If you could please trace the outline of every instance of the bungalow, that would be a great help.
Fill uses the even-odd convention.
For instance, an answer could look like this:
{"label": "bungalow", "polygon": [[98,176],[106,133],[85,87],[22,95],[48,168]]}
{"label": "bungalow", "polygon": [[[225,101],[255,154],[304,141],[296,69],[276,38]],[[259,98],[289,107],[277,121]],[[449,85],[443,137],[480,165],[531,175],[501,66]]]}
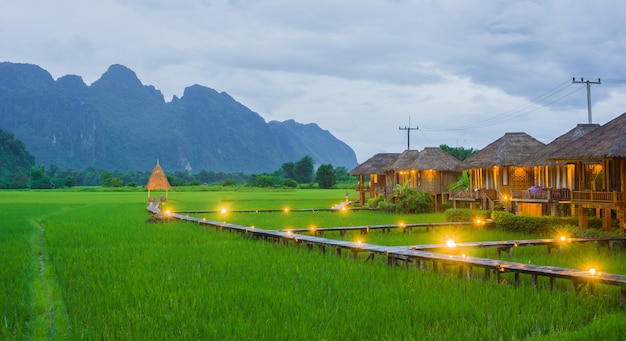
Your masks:
{"label": "bungalow", "polygon": [[556,151],[572,143],[589,132],[599,127],[599,124],[578,124],[577,126],[554,140],[536,152],[534,156],[522,162],[520,166],[532,167],[534,176],[533,186],[528,189],[517,189],[511,191],[511,201],[514,211],[521,215],[532,215],[536,216],[547,215],[557,215],[559,204],[570,204],[570,192],[575,188],[574,179],[574,165],[563,162],[549,161]]}
{"label": "bungalow", "polygon": [[620,116],[601,126],[588,132],[583,136],[555,151],[549,159],[553,162],[559,162],[573,165],[571,203],[579,216],[579,226],[583,228],[587,227],[589,210],[595,210],[603,219],[603,228],[610,230],[613,210],[619,220],[619,227],[626,233],[626,205],[624,201],[624,194],[626,190],[626,112]]}
{"label": "bungalow", "polygon": [[419,191],[433,195],[435,202],[435,209],[438,210],[440,204],[448,201],[448,186],[457,181],[461,173],[458,169],[462,162],[444,151],[438,147],[428,147],[421,151],[407,150],[400,155],[395,162],[387,166],[385,170],[393,172],[395,184],[406,185]]}
{"label": "bungalow", "polygon": [[[366,196],[369,198],[374,198],[383,193],[394,186],[392,179],[387,180],[387,174],[383,169],[389,164],[394,162],[400,154],[398,153],[380,153],[373,156],[352,170],[348,172],[348,176],[359,176],[359,183],[356,188],[356,190],[359,194],[359,201],[361,205],[365,205]],[[365,177],[369,177],[369,182],[365,184]]]}
{"label": "bungalow", "polygon": [[497,203],[507,207],[513,190],[526,190],[533,186],[534,175],[532,167],[519,166],[546,145],[527,134],[519,132],[510,132],[461,162],[461,168],[469,170],[470,180],[470,189],[463,191],[451,191],[449,200],[453,201],[455,207],[462,202],[468,202],[471,208],[475,208],[479,203],[481,208],[493,210]]}

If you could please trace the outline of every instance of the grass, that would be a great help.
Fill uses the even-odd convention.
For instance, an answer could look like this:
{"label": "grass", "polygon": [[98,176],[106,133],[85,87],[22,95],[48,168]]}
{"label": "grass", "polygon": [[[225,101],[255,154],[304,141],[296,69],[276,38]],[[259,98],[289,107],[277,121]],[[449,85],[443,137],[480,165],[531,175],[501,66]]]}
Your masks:
{"label": "grass", "polygon": [[[1,286],[12,290],[0,301],[1,339],[197,339],[328,339],[469,340],[588,338],[617,339],[624,331],[623,317],[614,288],[598,287],[596,295],[576,295],[570,290],[538,290],[526,284],[514,287],[481,280],[464,281],[452,275],[390,267],[380,262],[366,264],[349,258],[254,240],[189,223],[147,224],[145,192],[0,192],[1,218],[0,239],[2,254]],[[326,207],[343,197],[342,191],[313,191],[170,193],[170,205],[181,211],[228,204],[252,210],[256,207],[275,208],[287,203],[295,208]],[[357,225],[373,221],[395,223],[397,219],[438,220],[438,216],[399,216],[376,212],[351,212],[347,215],[327,212],[295,213],[287,214],[232,214],[228,221],[239,219],[258,222],[257,226],[306,226],[313,221],[317,224]],[[453,234],[461,241],[508,239],[512,235],[486,230],[476,231],[464,228],[441,228],[428,233],[415,230],[412,234],[371,232],[366,242],[401,245],[435,241]],[[516,248],[512,255],[526,258],[546,254],[545,249]],[[550,257],[567,259],[583,251],[569,248],[560,253],[554,251]],[[606,253],[608,264],[619,263],[624,250],[618,249]],[[45,277],[40,272],[39,255],[43,256]]]}

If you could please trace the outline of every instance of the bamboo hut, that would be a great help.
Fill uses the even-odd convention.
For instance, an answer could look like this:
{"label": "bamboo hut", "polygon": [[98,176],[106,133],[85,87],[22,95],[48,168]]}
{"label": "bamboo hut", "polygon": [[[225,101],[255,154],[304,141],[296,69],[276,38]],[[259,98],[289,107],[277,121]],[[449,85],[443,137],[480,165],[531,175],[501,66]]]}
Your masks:
{"label": "bamboo hut", "polygon": [[626,189],[626,113],[591,131],[569,144],[554,152],[550,160],[556,162],[565,162],[574,165],[573,185],[574,187],[571,194],[571,202],[579,215],[579,226],[585,228],[588,224],[588,215],[590,210],[603,218],[603,225],[608,231],[611,227],[611,218],[613,209],[619,221],[620,229],[626,232],[626,218],[624,196]]}
{"label": "bamboo hut", "polygon": [[532,190],[511,190],[511,201],[517,205],[517,211],[519,214],[538,215],[557,215],[560,203],[569,203],[571,190],[574,190],[574,165],[563,162],[555,162],[550,160],[556,151],[572,143],[589,132],[599,127],[599,124],[578,124],[577,126],[554,140],[538,151],[530,158],[519,165],[533,167],[533,172],[534,176]]}
{"label": "bamboo hut", "polygon": [[[352,170],[348,172],[348,176],[359,176],[359,183],[356,188],[356,190],[359,194],[359,200],[361,205],[365,204],[366,195],[372,198],[385,193],[387,186],[393,186],[393,184],[389,185],[388,184],[387,174],[382,170],[386,165],[393,163],[400,154],[398,153],[380,153],[373,156]],[[365,183],[365,177],[369,177],[369,181],[367,185]]]}
{"label": "bamboo hut", "polygon": [[518,166],[546,145],[525,133],[519,132],[509,132],[468,158],[461,163],[461,168],[469,170],[471,191],[459,191],[450,193],[450,199],[456,204],[457,200],[469,202],[471,207],[475,209],[476,203],[480,203],[483,209],[494,209],[496,204],[502,204],[508,207],[508,202],[512,190],[525,190],[533,186],[533,168],[528,166]]}
{"label": "bamboo hut", "polygon": [[151,190],[165,190],[165,200],[167,201],[168,196],[168,192],[171,187],[163,170],[160,165],[158,159],[155,166],[149,179],[146,185],[148,192],[148,199],[152,201],[153,200],[150,196]]}
{"label": "bamboo hut", "polygon": [[461,173],[459,169],[461,162],[438,147],[427,147],[420,151],[408,150],[402,153],[395,162],[387,167],[394,172],[396,184],[407,185],[420,191],[433,195],[435,200],[436,210],[438,210],[440,203],[447,202],[448,192],[448,186],[452,183],[456,182]]}

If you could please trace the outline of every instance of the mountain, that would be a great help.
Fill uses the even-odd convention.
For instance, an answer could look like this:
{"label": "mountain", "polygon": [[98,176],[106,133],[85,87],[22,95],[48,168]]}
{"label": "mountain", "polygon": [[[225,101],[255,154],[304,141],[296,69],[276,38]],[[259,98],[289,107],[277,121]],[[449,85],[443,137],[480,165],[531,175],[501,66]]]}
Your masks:
{"label": "mountain", "polygon": [[319,165],[328,163],[350,169],[357,165],[355,153],[349,146],[315,124],[301,124],[292,120],[267,123],[262,117],[228,95],[200,85],[186,87],[182,97],[166,102],[161,92],[152,86],[144,85],[133,71],[122,65],[112,65],[100,78],[90,85],[86,85],[80,76],[67,75],[54,80],[47,71],[36,65],[4,62],[0,64],[0,128],[12,133],[25,144],[27,150],[34,155],[38,164],[53,164],[62,168],[83,169],[90,167],[109,170],[151,170],[157,159],[168,172],[177,170],[256,173],[276,171],[284,162],[294,162],[309,154]]}

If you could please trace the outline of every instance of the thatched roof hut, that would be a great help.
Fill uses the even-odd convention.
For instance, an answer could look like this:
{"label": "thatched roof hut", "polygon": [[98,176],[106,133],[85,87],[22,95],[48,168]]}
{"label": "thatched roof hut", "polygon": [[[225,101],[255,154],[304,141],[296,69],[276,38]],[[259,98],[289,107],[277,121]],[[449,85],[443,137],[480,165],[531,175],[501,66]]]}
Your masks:
{"label": "thatched roof hut", "polygon": [[420,152],[416,150],[405,150],[403,153],[399,154],[394,162],[386,165],[383,169],[385,171],[394,171],[411,169],[415,169],[413,166],[414,162],[417,158],[419,156]]}
{"label": "thatched roof hut", "polygon": [[429,169],[441,171],[454,171],[458,170],[462,162],[438,147],[427,147],[419,153],[417,158],[414,162],[414,168],[422,170],[429,170]]}
{"label": "thatched roof hut", "polygon": [[348,175],[353,176],[375,174],[382,174],[384,173],[383,169],[389,164],[393,163],[397,158],[401,154],[397,153],[380,153],[376,154],[352,170],[348,172]]}
{"label": "thatched roof hut", "polygon": [[546,145],[527,134],[522,132],[507,132],[504,136],[493,142],[463,161],[461,164],[461,169],[486,168],[497,166],[516,166],[520,165]]}
{"label": "thatched roof hut", "polygon": [[554,162],[549,161],[553,156],[555,152],[562,148],[571,144],[588,133],[594,130],[600,126],[599,124],[578,124],[577,126],[554,140],[539,150],[530,158],[520,165],[527,166],[540,166],[549,165]]}
{"label": "thatched roof hut", "polygon": [[589,132],[582,137],[558,150],[554,152],[550,160],[555,161],[562,161],[588,159],[626,158],[626,112],[618,117],[599,127]]}
{"label": "thatched roof hut", "polygon": [[160,165],[158,159],[155,166],[149,179],[146,185],[148,192],[148,198],[150,198],[150,191],[155,189],[166,190],[166,200],[167,198],[168,192],[171,187],[163,170]]}

